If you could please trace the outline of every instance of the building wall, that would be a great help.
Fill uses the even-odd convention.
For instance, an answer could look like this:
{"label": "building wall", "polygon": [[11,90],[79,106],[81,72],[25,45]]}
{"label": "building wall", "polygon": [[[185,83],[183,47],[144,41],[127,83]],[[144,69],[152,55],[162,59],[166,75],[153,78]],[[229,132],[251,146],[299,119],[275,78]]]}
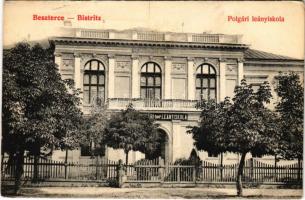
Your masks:
{"label": "building wall", "polygon": [[244,74],[245,78],[247,81],[247,83],[255,84],[259,84],[264,82],[265,81],[269,82],[270,85],[273,98],[272,97],[270,104],[267,106],[271,109],[274,109],[276,104],[279,100],[279,99],[275,90],[275,89],[277,82],[276,78],[279,74],[279,72],[287,73],[291,71],[298,73],[300,77],[301,83],[303,83],[304,77],[304,70],[302,65],[297,65],[297,66],[289,64],[281,63],[279,64],[259,65],[255,65],[251,64],[251,65],[246,64],[244,68]]}
{"label": "building wall", "polygon": [[[235,85],[236,87],[244,77],[248,83],[259,84],[268,80],[272,87],[272,93],[274,97],[269,107],[274,109],[274,104],[278,99],[274,90],[275,78],[280,71],[297,71],[303,79],[304,70],[302,64],[292,64],[287,61],[279,61],[275,62],[263,61],[250,61],[244,60],[243,50],[232,50],[224,48],[213,49],[171,48],[164,48],[156,47],[152,48],[135,46],[130,45],[129,47],[89,45],[85,44],[80,45],[70,44],[66,44],[57,44],[55,52],[55,60],[64,79],[70,78],[74,79],[76,87],[83,90],[83,80],[84,66],[89,60],[94,59],[101,61],[105,67],[106,81],[105,98],[118,98],[131,99],[140,98],[140,82],[141,66],[148,62],[155,62],[160,66],[162,73],[162,99],[176,99],[188,101],[195,100],[195,88],[196,70],[198,66],[204,63],[211,64],[215,68],[217,76],[217,101],[223,100],[227,96],[233,97]],[[160,124],[160,128],[165,131],[168,137],[168,161],[174,161],[179,158],[188,158],[193,148],[193,140],[191,135],[186,133],[188,126],[193,126],[198,124],[200,111],[181,106],[181,108],[165,109],[153,109],[139,108],[144,112],[165,113],[182,113],[188,115],[188,121],[174,120],[156,121]],[[125,156],[123,150],[115,150],[109,147],[107,150],[107,157],[111,160],[116,160],[120,159],[125,160]],[[239,158],[238,154],[226,153],[224,156],[224,160],[229,163],[235,163]],[[129,157],[129,162],[133,162],[146,157],[139,152],[130,152]],[[207,159],[213,162],[219,162],[220,157],[209,157],[206,152],[199,152],[200,159]],[[73,156],[68,160],[76,160],[81,157],[79,151],[76,150],[69,154]],[[62,152],[56,152],[53,157],[59,160],[63,156]],[[109,107],[110,110],[119,110],[119,107]],[[90,114],[84,109],[84,114]],[[121,110],[125,107],[121,105]],[[83,109],[87,106],[83,104]]]}
{"label": "building wall", "polygon": [[[140,74],[141,66],[147,62],[155,62],[161,67],[162,73],[162,87],[163,85],[162,96],[165,99],[189,99],[191,100],[195,98],[195,82],[196,70],[198,66],[204,63],[210,64],[217,70],[217,95],[218,101],[226,95],[226,84],[219,81],[225,77],[231,84],[240,78],[241,74],[238,74],[238,63],[242,64],[242,52],[231,52],[227,50],[218,51],[212,50],[203,50],[181,49],[178,52],[176,49],[140,48],[97,47],[93,46],[82,46],[56,45],[56,60],[59,66],[62,75],[64,79],[73,78],[77,87],[83,90],[83,78],[84,66],[89,60],[94,59],[101,61],[106,66],[106,83],[107,87],[105,98],[139,98],[140,80]],[[160,53],[166,52],[165,56]],[[223,59],[224,56],[229,59]],[[126,84],[122,84],[123,80]]]}

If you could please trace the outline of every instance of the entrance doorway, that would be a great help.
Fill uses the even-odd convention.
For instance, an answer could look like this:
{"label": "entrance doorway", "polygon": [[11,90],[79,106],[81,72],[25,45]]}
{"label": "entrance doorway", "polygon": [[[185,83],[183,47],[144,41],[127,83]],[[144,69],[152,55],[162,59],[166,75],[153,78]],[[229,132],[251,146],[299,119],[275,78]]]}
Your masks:
{"label": "entrance doorway", "polygon": [[155,159],[159,157],[161,157],[165,162],[168,161],[169,161],[169,139],[167,134],[164,130],[160,129],[158,129],[159,138],[158,141],[159,145],[157,147],[155,151],[149,154],[146,154],[146,159]]}

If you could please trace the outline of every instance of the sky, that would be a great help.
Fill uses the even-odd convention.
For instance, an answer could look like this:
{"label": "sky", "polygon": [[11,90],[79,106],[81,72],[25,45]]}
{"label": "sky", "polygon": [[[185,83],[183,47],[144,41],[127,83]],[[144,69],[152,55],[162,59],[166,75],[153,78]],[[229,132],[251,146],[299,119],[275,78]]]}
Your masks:
{"label": "sky", "polygon": [[[302,2],[285,2],[281,1],[273,2],[243,2],[245,1],[238,2],[226,1],[222,2],[210,1],[178,1],[174,2],[158,1],[149,2],[135,1],[130,2],[124,1],[56,1],[4,1],[3,43],[5,47],[20,41],[29,40],[40,40],[47,39],[52,36],[60,36],[59,32],[59,28],[64,26],[62,21],[36,21],[32,20],[34,14],[41,15],[62,15],[66,17],[75,17],[72,21],[72,27],[76,28],[113,29],[122,30],[137,27],[142,27],[162,31],[200,33],[205,32],[212,33],[235,34],[243,35],[243,43],[249,44],[251,48],[301,59],[304,59],[304,6]],[[285,22],[251,22],[251,16],[258,17],[256,16],[266,17],[271,16],[284,18]],[[76,21],[76,15],[96,15],[101,16],[102,21]],[[228,16],[239,17],[245,16],[250,16],[250,21],[240,23],[228,21]]]}

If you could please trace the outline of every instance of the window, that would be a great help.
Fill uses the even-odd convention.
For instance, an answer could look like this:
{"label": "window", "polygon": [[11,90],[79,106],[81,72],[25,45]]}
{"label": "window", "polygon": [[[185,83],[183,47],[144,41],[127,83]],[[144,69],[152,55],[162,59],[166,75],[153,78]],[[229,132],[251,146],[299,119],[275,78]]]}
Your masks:
{"label": "window", "polygon": [[203,100],[203,99],[208,100],[215,99],[216,101],[216,83],[217,85],[216,78],[216,72],[213,66],[212,66],[208,64],[202,64],[197,68],[196,83],[196,99],[199,100]]}
{"label": "window", "polygon": [[149,63],[144,64],[141,69],[141,98],[146,99],[161,99],[161,90],[162,86],[161,71],[160,66],[155,63],[151,62],[147,62]]}
{"label": "window", "polygon": [[93,103],[94,100],[99,101],[104,100],[105,96],[105,70],[104,66],[100,61],[96,60],[89,60],[85,65],[84,70],[85,68],[84,75],[83,85],[84,87],[84,103],[87,104]]}

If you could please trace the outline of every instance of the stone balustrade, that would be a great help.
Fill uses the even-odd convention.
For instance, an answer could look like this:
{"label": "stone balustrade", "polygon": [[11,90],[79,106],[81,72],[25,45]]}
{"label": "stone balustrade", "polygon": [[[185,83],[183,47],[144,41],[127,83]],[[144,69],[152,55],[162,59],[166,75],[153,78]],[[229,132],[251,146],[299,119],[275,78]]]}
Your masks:
{"label": "stone balustrade", "polygon": [[[104,103],[106,104],[106,108],[112,110],[119,110],[124,109],[130,104],[132,104],[134,108],[138,110],[152,111],[156,110],[165,111],[171,110],[169,111],[198,111],[195,107],[197,100],[192,100],[170,99],[144,99],[118,98],[110,98]],[[90,113],[91,106],[89,105],[83,105],[82,111],[86,114]]]}
{"label": "stone balustrade", "polygon": [[74,36],[80,38],[108,39],[123,39],[127,40],[150,41],[163,41],[180,42],[203,43],[218,43],[237,44],[241,44],[241,35],[235,35],[215,34],[201,33],[203,34],[187,33],[181,33],[165,32],[143,31],[139,31],[129,30],[125,31],[105,30],[81,29],[75,29],[75,33]]}
{"label": "stone balustrade", "polygon": [[135,99],[115,98],[111,98],[113,99],[108,99],[108,108],[111,109],[119,109],[126,108],[126,106],[132,103],[133,107],[138,110],[166,110],[185,111],[194,111],[196,110],[195,106],[197,102],[196,100],[189,100],[169,99]]}

